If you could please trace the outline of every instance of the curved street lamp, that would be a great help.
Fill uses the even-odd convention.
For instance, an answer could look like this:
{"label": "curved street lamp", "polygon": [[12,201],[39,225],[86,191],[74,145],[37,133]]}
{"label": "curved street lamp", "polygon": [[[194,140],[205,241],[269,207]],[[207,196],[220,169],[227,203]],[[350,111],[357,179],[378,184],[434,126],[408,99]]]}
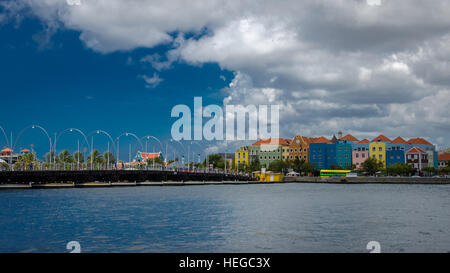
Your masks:
{"label": "curved street lamp", "polygon": [[27,130],[31,128],[32,129],[37,128],[44,132],[47,137],[48,137],[49,143],[49,152],[50,160],[49,158],[50,167],[52,162],[51,158],[52,146],[52,142],[51,138],[48,133],[42,126],[36,125],[29,125],[20,131],[16,140],[14,143],[14,146],[10,147],[14,150],[14,149],[23,133]]}
{"label": "curved street lamp", "polygon": [[[55,158],[54,162],[56,162],[56,146],[57,142],[62,135],[67,132],[73,132],[73,131],[77,132],[82,135],[86,143],[88,148],[89,148],[89,143],[87,137],[80,129],[74,128],[68,128],[62,131],[56,136],[54,144],[54,156]],[[92,150],[92,146],[89,150],[91,151]]]}
{"label": "curved street lamp", "polygon": [[3,127],[1,125],[0,127],[1,131],[2,131],[6,141],[7,146],[11,146],[9,144],[9,141],[6,133]]}
{"label": "curved street lamp", "polygon": [[136,135],[132,133],[126,132],[127,133],[123,133],[117,137],[116,142],[117,140],[117,164],[119,161],[119,154],[120,156],[119,152],[120,142],[119,144],[120,137],[125,136],[133,136],[139,143],[141,147],[142,150],[143,148],[143,146],[141,141]]}

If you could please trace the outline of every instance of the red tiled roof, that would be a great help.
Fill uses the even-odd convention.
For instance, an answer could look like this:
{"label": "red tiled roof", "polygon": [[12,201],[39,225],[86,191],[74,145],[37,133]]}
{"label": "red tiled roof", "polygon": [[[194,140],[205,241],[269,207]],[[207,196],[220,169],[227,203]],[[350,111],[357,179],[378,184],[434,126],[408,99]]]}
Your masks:
{"label": "red tiled roof", "polygon": [[399,136],[400,137],[398,137],[389,143],[390,144],[408,144],[408,142],[404,140],[404,139]]}
{"label": "red tiled roof", "polygon": [[358,142],[359,143],[370,143],[370,141],[366,139],[364,139]]}
{"label": "red tiled roof", "polygon": [[11,152],[14,151],[9,148],[6,148],[1,151],[2,152]]}
{"label": "red tiled roof", "polygon": [[383,141],[390,142],[391,140],[385,136],[381,134],[382,135],[380,135],[372,140],[372,142],[374,142],[378,140],[378,139],[382,139],[380,140]]}
{"label": "red tiled roof", "polygon": [[148,153],[140,152],[141,155],[143,159],[147,160],[148,159],[155,159],[160,157],[160,153]]}
{"label": "red tiled roof", "polygon": [[350,134],[347,134],[347,135],[339,139],[342,140],[355,141],[359,141],[359,140]]}
{"label": "red tiled roof", "polygon": [[323,137],[313,138],[309,138],[309,142],[312,143],[333,143],[325,137],[321,136]]}
{"label": "red tiled roof", "polygon": [[24,152],[30,152],[30,150],[26,149],[24,149],[20,151],[23,153]]}
{"label": "red tiled roof", "polygon": [[415,147],[407,151],[407,153],[425,153],[424,151],[419,148]]}
{"label": "red tiled roof", "polygon": [[438,156],[438,161],[450,161],[450,153],[445,153]]}
{"label": "red tiled roof", "polygon": [[419,144],[432,145],[434,144],[432,144],[426,140],[422,138],[412,138],[408,140],[408,143],[411,144]]}
{"label": "red tiled roof", "polygon": [[272,139],[268,138],[270,139],[263,139],[259,140],[251,145],[254,145],[252,146],[267,145],[284,145],[288,146],[289,145],[289,141],[285,140],[287,139],[277,138]]}

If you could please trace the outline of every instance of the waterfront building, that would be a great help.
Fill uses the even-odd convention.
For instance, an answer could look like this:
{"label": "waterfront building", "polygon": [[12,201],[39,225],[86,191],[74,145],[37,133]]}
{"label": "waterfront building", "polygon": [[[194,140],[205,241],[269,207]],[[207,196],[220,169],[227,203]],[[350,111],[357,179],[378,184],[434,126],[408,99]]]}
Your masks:
{"label": "waterfront building", "polygon": [[411,165],[416,171],[421,172],[423,167],[429,166],[428,165],[428,154],[420,148],[415,147],[410,149],[406,152],[406,160],[407,164]]}
{"label": "waterfront building", "polygon": [[379,136],[375,138],[370,142],[369,147],[369,155],[370,157],[378,160],[383,163],[383,167],[386,167],[386,144],[392,141],[384,135],[379,135]]}
{"label": "waterfront building", "polygon": [[249,164],[253,164],[251,163],[255,161],[258,160],[259,160],[259,155],[260,145],[256,145],[255,146],[256,142],[248,147],[248,150]]}
{"label": "waterfront building", "polygon": [[438,156],[438,162],[439,168],[444,168],[449,166],[448,164],[450,161],[450,153],[443,153]]}
{"label": "waterfront building", "polygon": [[309,161],[309,147],[310,139],[306,137],[300,135],[296,135],[293,139],[290,144],[286,149],[288,151],[286,159],[293,160],[297,158],[300,160],[303,160],[307,162]]}
{"label": "waterfront building", "polygon": [[249,165],[249,147],[247,146],[242,146],[244,147],[240,147],[240,148],[235,154],[235,158],[236,168],[239,167],[240,164],[247,166]]}
{"label": "waterfront building", "polygon": [[369,147],[370,141],[366,139],[363,139],[363,140],[356,142],[355,141],[352,145],[352,162],[356,167],[358,169],[360,168],[362,163],[368,158],[369,158]]}
{"label": "waterfront building", "polygon": [[360,142],[359,141],[357,138],[350,134],[348,134],[343,137],[337,138],[340,140],[345,140],[349,143],[351,144],[356,143]]}
{"label": "waterfront building", "polygon": [[348,142],[348,141],[341,138],[339,141],[338,139],[335,145],[336,145],[335,152],[336,150],[336,163],[341,169],[350,170],[352,169],[352,144]]}
{"label": "waterfront building", "polygon": [[436,169],[439,168],[438,156],[438,152],[436,151],[426,151],[428,160],[428,167],[432,167]]}
{"label": "waterfront building", "polygon": [[411,148],[414,147],[420,148],[422,150],[426,152],[429,151],[436,151],[436,149],[434,145],[428,141],[423,138],[419,138],[412,138],[407,141],[411,146]]}
{"label": "waterfront building", "polygon": [[288,148],[290,141],[285,139],[279,138],[275,138],[273,139],[263,139],[256,142],[251,146],[256,146],[260,149],[251,149],[257,152],[257,156],[260,163],[262,167],[269,167],[270,163],[277,160],[282,160],[282,152],[283,148]]}
{"label": "waterfront building", "polygon": [[19,155],[20,154],[14,154],[14,151],[8,147],[0,151],[0,159],[1,159],[9,164],[13,164],[18,161]]}
{"label": "waterfront building", "polygon": [[390,142],[386,145],[386,166],[390,166],[394,165],[398,163],[406,163],[405,154],[405,152],[411,148],[412,148],[410,144],[400,136]]}
{"label": "waterfront building", "polygon": [[312,166],[319,170],[329,169],[331,165],[336,166],[336,145],[329,140],[324,137],[318,138],[310,138],[309,149],[309,161]]}

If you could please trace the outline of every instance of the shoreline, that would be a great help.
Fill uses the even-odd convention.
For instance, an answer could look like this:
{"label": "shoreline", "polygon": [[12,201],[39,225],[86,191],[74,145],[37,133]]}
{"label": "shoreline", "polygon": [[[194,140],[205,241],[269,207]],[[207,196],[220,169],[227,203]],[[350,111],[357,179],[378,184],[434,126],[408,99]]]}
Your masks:
{"label": "shoreline", "polygon": [[190,186],[213,185],[247,185],[284,184],[340,184],[344,185],[373,184],[389,184],[396,185],[400,184],[419,185],[450,185],[450,178],[396,178],[385,178],[381,177],[375,178],[371,177],[345,178],[331,178],[309,177],[285,177],[283,181],[279,182],[241,181],[168,181],[152,182],[148,181],[140,182],[97,182],[75,183],[34,183],[24,184],[20,183],[14,184],[0,184],[0,190],[13,189],[50,189],[73,188],[88,188],[111,187],[128,187],[151,186]]}

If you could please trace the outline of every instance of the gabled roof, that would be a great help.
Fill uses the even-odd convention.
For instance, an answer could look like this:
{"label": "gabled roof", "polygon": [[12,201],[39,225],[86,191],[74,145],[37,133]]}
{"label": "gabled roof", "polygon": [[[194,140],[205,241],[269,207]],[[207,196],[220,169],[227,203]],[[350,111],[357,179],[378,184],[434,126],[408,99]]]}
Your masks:
{"label": "gabled roof", "polygon": [[9,148],[4,148],[6,149],[1,150],[1,152],[13,152],[13,150]]}
{"label": "gabled roof", "polygon": [[272,138],[274,139],[268,138],[270,139],[263,139],[259,140],[251,145],[254,145],[252,146],[267,145],[284,145],[288,146],[290,142],[290,141],[285,139],[279,138]]}
{"label": "gabled roof", "polygon": [[450,161],[450,153],[445,153],[438,156],[438,161]]}
{"label": "gabled roof", "polygon": [[366,139],[364,139],[360,141],[357,143],[362,143],[360,144],[365,143],[370,143],[370,141]]}
{"label": "gabled roof", "polygon": [[314,138],[309,138],[311,144],[312,143],[330,143],[332,142],[325,137],[321,136],[322,137]]}
{"label": "gabled roof", "polygon": [[419,148],[415,147],[412,148],[405,153],[425,153],[424,151]]}
{"label": "gabled roof", "polygon": [[423,138],[412,138],[408,140],[408,143],[411,144],[419,144],[430,145],[434,145],[432,144]]}
{"label": "gabled roof", "polygon": [[399,136],[400,137],[398,137],[389,143],[390,144],[408,144],[408,142]]}
{"label": "gabled roof", "polygon": [[342,140],[355,141],[359,141],[359,140],[350,134],[347,134],[347,135],[339,139]]}
{"label": "gabled roof", "polygon": [[28,149],[24,149],[20,151],[23,153],[26,153],[24,152],[28,153],[31,151]]}
{"label": "gabled roof", "polygon": [[381,141],[390,142],[391,140],[385,136],[381,134],[380,135],[372,140],[372,142],[378,141],[379,138]]}

